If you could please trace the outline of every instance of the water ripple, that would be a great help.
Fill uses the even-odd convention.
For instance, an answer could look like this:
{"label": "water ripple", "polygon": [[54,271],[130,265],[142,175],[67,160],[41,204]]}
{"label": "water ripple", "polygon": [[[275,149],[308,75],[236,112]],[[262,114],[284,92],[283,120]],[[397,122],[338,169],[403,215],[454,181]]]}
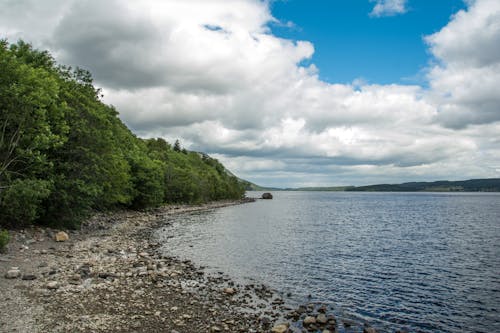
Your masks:
{"label": "water ripple", "polygon": [[160,236],[168,253],[193,260],[199,264],[227,272],[235,279],[249,279],[271,285],[275,289],[292,294],[290,301],[300,303],[308,300],[307,295],[314,295],[312,300],[329,303],[340,316],[369,322],[382,331],[399,329],[416,332],[500,332],[500,194],[380,193],[320,193],[276,192],[274,200],[227,208],[184,216],[173,221],[171,227],[164,228]]}

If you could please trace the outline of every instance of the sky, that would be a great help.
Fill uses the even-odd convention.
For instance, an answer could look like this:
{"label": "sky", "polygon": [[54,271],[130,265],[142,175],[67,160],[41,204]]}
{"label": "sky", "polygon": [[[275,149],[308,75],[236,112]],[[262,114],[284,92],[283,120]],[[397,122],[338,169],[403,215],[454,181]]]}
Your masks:
{"label": "sky", "polygon": [[291,0],[283,1],[239,0],[44,0],[0,0],[0,37],[12,42],[22,39],[39,48],[49,50],[59,63],[89,69],[104,93],[104,102],[115,106],[124,122],[140,137],[162,137],[173,143],[178,138],[186,149],[206,152],[218,159],[237,176],[261,185],[283,187],[361,185],[367,184],[500,177],[500,1],[496,0]]}

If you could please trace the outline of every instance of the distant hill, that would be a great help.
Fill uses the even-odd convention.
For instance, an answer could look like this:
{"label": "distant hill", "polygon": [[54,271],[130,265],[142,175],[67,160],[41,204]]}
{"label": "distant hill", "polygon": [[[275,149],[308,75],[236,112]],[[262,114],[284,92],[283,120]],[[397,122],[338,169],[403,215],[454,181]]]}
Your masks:
{"label": "distant hill", "polygon": [[488,179],[476,179],[461,181],[446,181],[424,182],[411,182],[399,184],[380,184],[364,186],[325,187],[309,187],[290,189],[286,190],[301,191],[335,191],[384,192],[500,192],[500,178],[492,178]]}
{"label": "distant hill", "polygon": [[253,183],[246,180],[240,179],[239,178],[240,185],[241,183],[244,187],[246,191],[281,191],[285,189],[268,187],[264,187]]}

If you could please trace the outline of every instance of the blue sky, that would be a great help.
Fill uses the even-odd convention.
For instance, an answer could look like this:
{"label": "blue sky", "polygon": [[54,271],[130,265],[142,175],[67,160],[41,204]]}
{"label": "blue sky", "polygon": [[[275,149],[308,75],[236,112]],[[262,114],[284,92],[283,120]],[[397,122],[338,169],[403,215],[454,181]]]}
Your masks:
{"label": "blue sky", "polygon": [[140,137],[161,137],[172,143],[178,138],[186,149],[205,152],[218,159],[237,176],[261,185],[282,187],[327,186],[500,177],[500,4],[499,0],[216,0],[191,1],[169,0],[0,0],[0,33],[11,42],[21,38],[51,52],[59,63],[89,69],[97,86],[103,89],[105,102],[115,106],[124,122]]}
{"label": "blue sky", "polygon": [[272,15],[283,23],[293,22],[292,28],[278,24],[270,24],[273,34],[289,39],[311,41],[315,47],[315,53],[311,61],[319,68],[320,79],[332,83],[349,83],[356,79],[363,79],[371,83],[385,84],[396,83],[422,83],[422,71],[426,69],[431,58],[432,58],[422,37],[439,31],[449,21],[452,14],[466,7],[462,0],[410,0],[407,4],[407,13],[380,17],[369,16],[375,4],[366,0],[280,0],[271,2]]}

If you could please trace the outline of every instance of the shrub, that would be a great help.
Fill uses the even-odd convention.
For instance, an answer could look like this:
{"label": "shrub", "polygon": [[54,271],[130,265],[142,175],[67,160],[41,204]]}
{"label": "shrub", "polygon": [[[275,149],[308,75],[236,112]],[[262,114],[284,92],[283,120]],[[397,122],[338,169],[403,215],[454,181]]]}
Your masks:
{"label": "shrub", "polygon": [[0,232],[0,252],[4,252],[7,244],[8,244],[10,238],[8,233],[7,230],[3,230],[1,231]]}
{"label": "shrub", "polygon": [[40,180],[25,180],[17,179],[6,189],[2,193],[0,200],[0,224],[17,228],[26,226],[32,224],[40,215],[42,209],[41,204],[43,200],[49,196],[50,192],[50,184],[48,181]]}

